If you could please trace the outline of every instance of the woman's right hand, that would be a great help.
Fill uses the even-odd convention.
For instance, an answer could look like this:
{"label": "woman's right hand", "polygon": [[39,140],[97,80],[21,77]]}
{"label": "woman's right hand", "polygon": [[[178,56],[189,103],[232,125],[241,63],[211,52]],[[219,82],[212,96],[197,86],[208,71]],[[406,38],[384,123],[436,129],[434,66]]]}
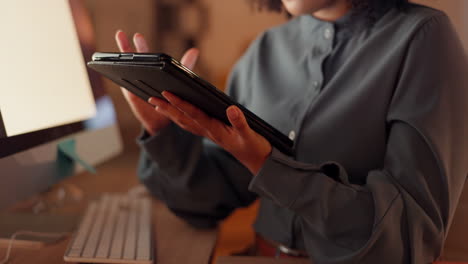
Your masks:
{"label": "woman's right hand", "polygon": [[[149,134],[154,135],[163,128],[170,124],[171,121],[166,117],[158,112],[149,104],[124,88],[122,88],[123,95],[129,104],[136,117],[147,131]],[[181,60],[182,64],[190,69],[193,69],[197,60],[199,52],[197,49],[193,48],[185,52],[185,53]],[[121,31],[117,31],[115,37],[118,46],[121,52],[134,52],[125,33]],[[133,38],[133,42],[137,52],[148,52],[149,50],[146,41],[142,34],[136,33]]]}

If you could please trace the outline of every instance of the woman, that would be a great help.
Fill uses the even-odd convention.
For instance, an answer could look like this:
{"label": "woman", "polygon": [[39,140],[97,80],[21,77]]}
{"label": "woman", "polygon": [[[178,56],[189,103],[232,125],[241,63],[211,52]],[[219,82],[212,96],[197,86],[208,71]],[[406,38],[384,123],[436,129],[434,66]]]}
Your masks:
{"label": "woman", "polygon": [[[228,84],[228,94],[294,140],[294,156],[287,156],[271,146],[269,142],[249,128],[241,111],[235,106],[228,107],[227,114],[232,126],[225,125],[169,93],[163,93],[168,102],[155,98],[149,99],[155,109],[124,91],[126,97],[146,131],[139,141],[143,150],[139,172],[141,178],[151,192],[166,203],[178,215],[197,227],[209,227],[225,217],[235,208],[248,205],[258,197],[262,201],[255,227],[261,241],[267,241],[287,254],[308,256],[313,263],[430,263],[440,255],[468,171],[467,78],[467,61],[461,44],[447,16],[439,11],[399,0],[267,0],[260,3],[273,9],[284,8],[292,17],[288,23],[268,30],[257,39],[235,66]],[[198,51],[191,48],[181,60],[190,69],[195,63]],[[122,51],[130,51],[130,45],[123,32],[117,32],[116,39]],[[147,52],[147,46],[142,36],[138,34],[133,39],[138,52]]]}

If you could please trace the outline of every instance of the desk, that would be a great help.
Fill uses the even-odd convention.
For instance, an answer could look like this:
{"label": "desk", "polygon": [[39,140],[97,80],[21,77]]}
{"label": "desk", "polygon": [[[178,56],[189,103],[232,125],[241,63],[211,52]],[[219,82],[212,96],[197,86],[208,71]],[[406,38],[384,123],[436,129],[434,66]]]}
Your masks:
{"label": "desk", "polygon": [[[203,231],[192,228],[176,217],[160,202],[154,200],[153,221],[155,229],[156,264],[209,263],[213,254],[212,264],[218,260],[220,264],[251,263],[252,258],[230,258],[220,257],[243,250],[248,244],[253,242],[253,232],[251,225],[255,217],[258,204],[254,204],[249,208],[239,210],[221,224],[220,229],[221,234],[219,243],[216,243],[217,234],[216,230]],[[97,175],[84,173],[70,178],[63,182],[73,184],[82,189],[88,198],[96,198],[104,192],[125,192],[133,186],[137,185],[136,168],[138,153],[127,153],[99,166]],[[13,264],[20,263],[52,263],[65,263],[62,256],[70,240],[65,240],[38,250],[14,249],[9,263]],[[457,236],[452,231],[452,237],[447,244],[460,245],[460,250],[446,248],[446,252],[450,252],[452,256],[466,256],[466,231]],[[453,227],[465,225],[463,220],[468,218],[468,206],[464,207],[459,208]],[[60,212],[69,213],[82,212],[86,205],[81,203],[76,205],[59,208]],[[462,204],[468,205],[468,192],[465,192],[461,199]],[[284,264],[294,262],[291,260],[274,260],[270,263]],[[5,250],[0,247],[0,260],[4,256]],[[450,257],[444,259],[455,260],[464,258],[458,257]],[[261,259],[259,263],[267,263],[268,259]]]}
{"label": "desk", "polygon": [[[153,218],[156,264],[209,263],[213,248],[216,242],[217,230],[197,230],[188,225],[169,211],[161,202],[155,200],[153,204]],[[127,153],[97,167],[98,171],[98,175],[94,175],[87,173],[83,173],[69,178],[63,182],[72,184],[83,190],[87,198],[95,198],[105,192],[125,192],[133,186],[137,185],[136,168],[138,153]],[[67,247],[70,237],[58,243],[46,246],[38,250],[26,249],[13,249],[9,264],[24,263],[46,264],[63,263],[68,263],[63,261],[63,255]],[[86,202],[68,205],[57,209],[58,212],[65,213],[81,213],[86,206]],[[0,248],[0,260],[4,256],[6,251],[4,248]],[[13,211],[19,211],[24,209],[17,206]]]}

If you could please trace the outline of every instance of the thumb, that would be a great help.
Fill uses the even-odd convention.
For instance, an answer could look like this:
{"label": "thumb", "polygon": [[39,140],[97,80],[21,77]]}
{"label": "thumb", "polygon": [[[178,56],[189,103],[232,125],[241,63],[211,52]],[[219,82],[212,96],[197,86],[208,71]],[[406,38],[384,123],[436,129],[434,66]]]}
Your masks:
{"label": "thumb", "polygon": [[236,130],[245,135],[249,133],[250,129],[250,128],[244,115],[242,111],[236,106],[230,106],[226,111],[226,113],[231,124]]}
{"label": "thumb", "polygon": [[196,48],[192,48],[188,50],[187,50],[183,56],[181,60],[181,62],[183,65],[191,70],[194,68],[198,58],[199,54],[199,50]]}

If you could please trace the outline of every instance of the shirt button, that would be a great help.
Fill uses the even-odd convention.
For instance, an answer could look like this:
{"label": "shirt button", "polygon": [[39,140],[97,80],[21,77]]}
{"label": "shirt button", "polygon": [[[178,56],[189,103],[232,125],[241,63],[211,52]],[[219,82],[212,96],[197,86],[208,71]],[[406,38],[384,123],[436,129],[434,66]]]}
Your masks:
{"label": "shirt button", "polygon": [[324,35],[325,39],[331,39],[333,34],[332,30],[330,28],[326,28],[324,32]]}
{"label": "shirt button", "polygon": [[293,130],[289,132],[289,138],[290,140],[294,140],[296,136],[295,131]]}
{"label": "shirt button", "polygon": [[317,88],[319,87],[320,83],[318,81],[314,81],[313,84],[314,87]]}

